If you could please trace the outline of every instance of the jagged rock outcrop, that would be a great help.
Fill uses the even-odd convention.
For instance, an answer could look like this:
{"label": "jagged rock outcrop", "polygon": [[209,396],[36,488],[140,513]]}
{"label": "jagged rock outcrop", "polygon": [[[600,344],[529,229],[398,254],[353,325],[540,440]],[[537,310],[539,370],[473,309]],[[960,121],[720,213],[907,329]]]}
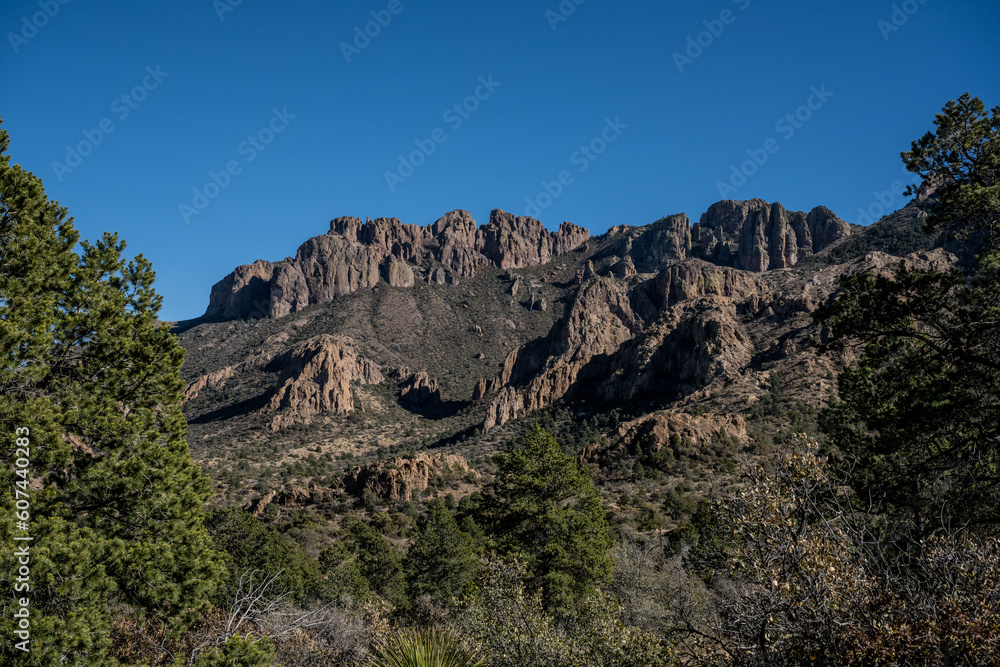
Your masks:
{"label": "jagged rock outcrop", "polygon": [[389,501],[403,501],[412,499],[414,491],[426,491],[432,478],[438,475],[460,477],[471,475],[479,478],[479,473],[470,467],[466,459],[460,455],[418,453],[411,458],[396,457],[352,468],[343,479],[344,490],[353,495],[360,496],[364,490],[369,489],[379,498]]}
{"label": "jagged rock outcrop", "polygon": [[496,391],[500,388],[500,382],[499,378],[494,378],[491,380],[484,378],[479,381],[474,389],[472,399],[474,400],[479,400]]}
{"label": "jagged rock outcrop", "polygon": [[587,448],[581,455],[581,461],[605,466],[617,460],[632,456],[654,456],[665,448],[669,448],[674,458],[702,458],[712,447],[716,439],[721,435],[740,445],[746,445],[750,442],[744,418],[738,415],[718,415],[714,414],[696,415],[674,410],[663,410],[654,412],[632,421],[621,424],[618,433],[619,439],[603,451],[595,446]]}
{"label": "jagged rock outcrop", "polygon": [[645,320],[650,322],[657,318],[660,312],[688,299],[705,296],[716,296],[741,299],[753,299],[761,297],[767,289],[764,282],[753,274],[725,267],[721,267],[696,259],[691,259],[664,269],[652,279],[638,286],[633,292],[632,301],[634,310]]}
{"label": "jagged rock outcrop", "polygon": [[491,402],[487,409],[483,427],[484,432],[504,424],[521,416],[525,410],[522,398],[512,385],[501,388],[498,395]]}
{"label": "jagged rock outcrop", "polygon": [[596,256],[597,259],[616,255],[620,260],[610,268],[611,273],[618,277],[626,277],[640,273],[654,273],[675,262],[683,260],[689,256],[692,238],[690,221],[684,213],[665,217],[649,225],[636,227],[622,225],[613,227],[609,230],[609,236],[617,240]]}
{"label": "jagged rock outcrop", "polygon": [[713,263],[758,272],[791,266],[851,234],[851,226],[824,207],[816,207],[809,213],[788,211],[779,203],[770,204],[760,198],[746,201],[721,201],[712,205],[692,228],[692,255]]}
{"label": "jagged rock outcrop", "polygon": [[[493,210],[488,223],[478,227],[467,211],[455,210],[428,226],[407,225],[392,217],[365,221],[350,216],[333,219],[329,233],[305,241],[292,258],[273,263],[262,260],[240,267],[213,287],[206,316],[214,318],[281,317],[315,303],[324,303],[361,289],[373,287],[380,279],[395,287],[411,287],[419,278],[432,283],[457,285],[461,277],[473,277],[479,265],[490,265],[509,270],[539,265],[587,244],[589,231],[565,222],[554,232],[548,232],[538,220]],[[808,213],[786,211],[781,205],[757,199],[746,201],[725,201],[714,203],[693,228],[685,214],[671,215],[643,227],[615,226],[608,233],[617,240],[597,257],[616,255],[620,260],[611,269],[612,274],[624,278],[640,273],[656,273],[671,264],[693,256],[717,264],[758,272],[791,266],[850,234],[851,226],[821,206]],[[520,286],[515,280],[510,288],[513,297]]]}
{"label": "jagged rock outcrop", "polygon": [[274,271],[274,264],[264,260],[258,260],[251,264],[239,266],[235,270],[212,287],[209,305],[205,315],[229,319],[234,318],[259,317],[268,316],[270,309],[271,288],[270,284]]}
{"label": "jagged rock outcrop", "polygon": [[264,409],[268,412],[278,411],[271,421],[271,430],[277,430],[286,424],[298,422],[309,422],[313,416],[322,413],[348,413],[354,409],[354,401],[350,383],[356,380],[364,384],[379,384],[384,379],[376,364],[357,356],[348,338],[320,335],[294,347],[276,359],[271,365],[280,367],[281,383]]}
{"label": "jagged rock outcrop", "polygon": [[409,265],[393,256],[390,256],[382,266],[383,273],[382,274],[383,280],[390,285],[396,287],[412,287],[415,281],[413,271]]}
{"label": "jagged rock outcrop", "polygon": [[631,256],[626,255],[623,259],[613,265],[610,269],[611,274],[618,278],[625,279],[637,275],[637,270]]}
{"label": "jagged rock outcrop", "polygon": [[722,200],[711,205],[707,211],[702,214],[699,222],[695,226],[695,231],[702,230],[718,230],[725,234],[738,235],[750,214],[769,209],[770,204],[762,199],[755,198],[747,201],[729,200]]}
{"label": "jagged rock outcrop", "polygon": [[271,317],[280,317],[299,310],[311,304],[329,302],[335,298],[349,294],[363,287],[373,287],[379,281],[382,263],[390,260],[375,247],[363,245],[335,235],[328,234],[310,239],[298,249],[294,261],[277,264],[271,281],[269,312]]}
{"label": "jagged rock outcrop", "polygon": [[557,232],[548,232],[540,222],[530,217],[516,216],[500,210],[491,211],[490,222],[477,231],[477,248],[490,263],[502,269],[522,268],[546,263],[554,257],[569,252],[587,241],[590,231],[567,222],[562,223]]}
{"label": "jagged rock outcrop", "polygon": [[710,384],[713,380],[737,377],[750,363],[755,351],[754,344],[742,324],[735,305],[730,298],[709,296],[685,301],[665,311],[661,317],[641,335],[621,346],[607,363],[609,372],[597,388],[597,394],[610,401],[631,401],[659,396],[665,399],[674,399],[679,395],[687,395]]}
{"label": "jagged rock outcrop", "polygon": [[828,208],[821,206],[813,209],[807,216],[807,225],[813,240],[813,253],[819,252],[841,239],[851,235],[851,228],[849,224],[842,220]]}
{"label": "jagged rock outcrop", "polygon": [[633,264],[635,270],[641,273],[652,273],[660,270],[669,264],[687,258],[691,248],[691,226],[688,217],[682,213],[665,217],[643,228],[641,234],[633,240],[628,256]]}
{"label": "jagged rock outcrop", "polygon": [[226,366],[220,370],[204,375],[189,383],[185,390],[185,400],[192,400],[207,388],[217,388],[223,386],[225,382],[245,368],[234,368],[230,366]]}
{"label": "jagged rock outcrop", "polygon": [[327,234],[310,239],[300,246],[294,257],[275,263],[262,260],[240,267],[213,287],[206,318],[282,317],[312,304],[325,303],[360,289],[373,287],[381,279],[393,286],[410,287],[415,283],[417,270],[426,262],[437,263],[426,272],[426,280],[433,283],[457,285],[461,277],[473,277],[479,265],[485,264],[507,269],[534,266],[577,248],[590,237],[587,230],[567,222],[555,232],[548,232],[539,221],[494,210],[488,223],[478,228],[468,212],[457,210],[447,214],[430,226],[407,225],[392,217],[365,221],[352,217],[334,218]]}
{"label": "jagged rock outcrop", "polygon": [[436,380],[430,378],[426,372],[421,372],[410,376],[401,388],[400,399],[411,404],[423,407],[439,405],[441,401],[441,394]]}

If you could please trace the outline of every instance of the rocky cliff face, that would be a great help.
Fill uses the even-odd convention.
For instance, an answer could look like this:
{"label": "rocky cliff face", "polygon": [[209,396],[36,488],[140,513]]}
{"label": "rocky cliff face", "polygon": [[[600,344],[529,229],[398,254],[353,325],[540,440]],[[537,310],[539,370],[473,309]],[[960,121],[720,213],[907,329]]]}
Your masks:
{"label": "rocky cliff face", "polygon": [[429,378],[426,372],[420,372],[410,376],[402,386],[400,396],[402,400],[417,406],[432,406],[441,404],[442,397],[436,380]]}
{"label": "rocky cliff face", "polygon": [[[478,227],[467,211],[453,211],[427,227],[403,224],[397,219],[336,218],[327,234],[306,241],[292,258],[274,263],[261,260],[238,268],[213,288],[209,313],[222,319],[269,315],[263,322],[210,323],[234,331],[261,328],[274,333],[262,350],[226,357],[226,364],[202,365],[186,391],[207,422],[217,418],[218,392],[199,399],[208,389],[224,387],[249,374],[256,379],[241,391],[235,408],[258,410],[272,430],[312,421],[317,415],[350,413],[358,399],[379,409],[389,400],[409,413],[432,419],[471,407],[467,415],[489,430],[563,400],[582,398],[620,404],[679,402],[724,387],[745,395],[746,406],[767,390],[769,379],[762,367],[810,350],[811,337],[823,337],[808,313],[835,291],[839,273],[875,269],[890,256],[832,266],[823,263],[847,247],[865,248],[868,230],[854,229],[823,206],[804,214],[757,199],[716,202],[692,227],[686,215],[671,215],[642,227],[618,226],[596,239],[568,222],[552,233],[534,219],[493,211],[487,224]],[[377,285],[381,281],[402,290],[376,290],[351,301],[352,315],[322,308],[286,321],[279,317]],[[382,360],[387,368],[414,367],[393,376],[396,392],[359,392],[354,385],[382,383],[379,367],[365,358]],[[803,376],[827,378],[831,365],[814,359],[802,362]],[[434,349],[434,354],[398,357],[400,341]],[[372,328],[357,344],[346,336],[314,335],[319,331],[351,332],[351,327]],[[811,262],[807,271],[779,271],[824,251],[827,259]],[[407,289],[422,281],[454,287],[440,290]],[[325,325],[296,330],[314,317],[324,318]],[[476,271],[484,265],[506,270],[506,276]],[[830,391],[822,379],[812,395]]]}
{"label": "rocky cliff face", "polygon": [[574,249],[587,241],[589,231],[565,222],[556,232],[548,232],[539,221],[494,210],[488,223],[478,228],[468,211],[455,210],[427,227],[405,224],[394,218],[382,218],[364,222],[357,218],[343,217],[334,219],[327,234],[310,239],[300,247],[294,257],[275,263],[262,260],[240,267],[213,287],[205,317],[214,318],[282,317],[312,304],[327,302],[360,289],[373,287],[381,280],[398,287],[412,287],[418,278],[441,284],[457,284],[460,277],[475,277],[477,266],[484,264],[509,269],[536,266]]}
{"label": "rocky cliff face", "polygon": [[691,232],[693,255],[710,262],[756,272],[789,267],[850,235],[851,226],[824,207],[817,207],[808,213],[788,211],[779,203],[771,204],[758,198],[747,201],[722,201],[712,205],[701,217],[700,222],[694,225]]}
{"label": "rocky cliff face", "polygon": [[[456,209],[428,226],[407,225],[392,217],[365,221],[350,216],[333,219],[328,234],[307,240],[291,258],[275,263],[262,260],[239,267],[212,288],[206,318],[282,317],[312,304],[324,303],[361,289],[373,287],[381,280],[396,287],[412,287],[417,280],[453,285],[476,275],[477,266],[488,265],[510,270],[540,265],[587,244],[589,231],[567,222],[549,233],[538,220],[493,210],[489,222],[479,228],[468,212]],[[594,258],[618,257],[610,273],[620,278],[657,271],[693,256],[715,264],[758,272],[791,266],[851,234],[851,226],[822,206],[807,213],[786,210],[780,204],[754,199],[746,201],[721,201],[711,206],[693,226],[684,214],[668,216],[643,227],[613,227],[609,233],[615,240]]]}
{"label": "rocky cliff face", "polygon": [[615,256],[622,259],[612,267],[611,272],[618,277],[626,277],[640,273],[654,273],[675,262],[684,260],[690,255],[692,240],[690,221],[686,215],[678,214],[665,217],[649,225],[638,227],[617,226],[608,231],[616,240],[596,257],[600,258]]}
{"label": "rocky cliff face", "polygon": [[[580,375],[595,356],[611,354],[623,343],[638,333],[642,322],[633,314],[626,286],[611,278],[597,277],[582,286],[567,315],[554,336],[546,340],[516,349],[508,356],[500,375],[491,382],[481,382],[476,391],[481,397],[499,388],[503,388],[490,404],[484,425],[486,430],[546,406],[566,395],[581,380]],[[531,375],[531,380],[517,390],[509,385]]]}

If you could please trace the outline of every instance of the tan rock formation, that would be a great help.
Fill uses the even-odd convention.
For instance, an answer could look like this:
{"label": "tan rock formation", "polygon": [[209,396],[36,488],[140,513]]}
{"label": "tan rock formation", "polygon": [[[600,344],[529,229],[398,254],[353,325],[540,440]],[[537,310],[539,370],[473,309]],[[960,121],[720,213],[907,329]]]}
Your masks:
{"label": "tan rock formation", "polygon": [[212,317],[233,318],[242,318],[256,316],[261,317],[269,315],[271,292],[270,285],[274,264],[264,260],[258,260],[251,264],[239,266],[234,271],[212,287],[209,305],[205,314]]}
{"label": "tan rock formation", "polygon": [[265,408],[265,412],[280,411],[271,421],[271,430],[278,430],[281,426],[295,422],[309,422],[313,416],[326,412],[343,414],[353,411],[354,405],[351,383],[356,380],[366,384],[378,384],[384,380],[376,365],[357,356],[348,338],[320,335],[290,349],[280,360],[282,381]]}
{"label": "tan rock formation", "polygon": [[390,285],[396,287],[413,287],[415,280],[413,271],[409,265],[393,256],[389,256],[383,265],[383,279]]}
{"label": "tan rock formation", "polygon": [[436,380],[430,378],[426,372],[420,372],[409,377],[401,390],[400,398],[405,401],[418,406],[432,406],[441,404],[441,394]]}
{"label": "tan rock formation", "polygon": [[695,256],[715,263],[758,272],[791,266],[851,234],[851,226],[824,207],[814,208],[809,214],[786,210],[779,203],[771,204],[759,198],[746,201],[721,201],[714,204],[702,215],[699,223],[692,228],[692,251]]}
{"label": "tan rock formation", "polygon": [[544,407],[572,393],[581,384],[612,400],[629,400],[649,390],[689,393],[719,377],[736,375],[750,362],[755,347],[743,328],[736,309],[736,301],[759,301],[767,290],[763,282],[752,274],[709,264],[695,259],[663,269],[658,275],[629,291],[626,283],[607,277],[597,278],[583,285],[559,330],[547,346],[526,346],[509,353],[500,375],[491,383],[482,382],[475,395],[481,397],[500,388],[488,409],[483,428],[487,430]]}
{"label": "tan rock formation", "polygon": [[491,380],[484,378],[479,381],[474,389],[472,400],[479,400],[496,391],[500,388],[500,381],[498,377]]}
{"label": "tan rock formation", "polygon": [[483,226],[477,233],[477,248],[490,263],[503,269],[520,268],[547,263],[553,257],[569,252],[587,241],[589,234],[587,230],[567,222],[562,223],[557,232],[548,232],[540,222],[532,218],[515,216],[498,209],[491,212],[489,224]]}
{"label": "tan rock formation", "polygon": [[740,319],[732,299],[709,296],[685,301],[668,310],[642,335],[622,346],[608,363],[608,367],[614,369],[598,387],[599,394],[608,400],[625,401],[651,395],[661,395],[673,399],[679,394],[687,395],[715,380],[736,377],[751,363],[755,348]]}
{"label": "tan rock formation", "polygon": [[[614,461],[640,452],[647,455],[655,454],[664,448],[670,448],[675,457],[700,458],[711,446],[717,435],[721,432],[744,447],[750,440],[743,417],[736,415],[718,415],[714,414],[696,415],[674,410],[665,410],[651,413],[640,418],[620,425],[618,433],[619,439],[608,448],[602,451],[595,446],[587,448],[581,455],[582,462],[606,465]],[[673,441],[681,440],[683,451],[679,451],[670,444],[674,435],[680,436]]]}
{"label": "tan rock formation", "polygon": [[353,468],[343,479],[343,485],[346,491],[358,497],[366,489],[373,491],[377,497],[389,501],[403,501],[412,499],[413,491],[426,491],[433,476],[438,475],[466,476],[470,473],[478,477],[478,472],[470,468],[466,459],[458,455],[419,453],[409,458],[397,457]]}
{"label": "tan rock formation", "polygon": [[[490,405],[484,424],[486,430],[538,409],[565,395],[577,380],[580,372],[594,356],[609,354],[637,333],[641,324],[632,312],[626,288],[623,284],[610,278],[599,277],[581,287],[556,337],[543,346],[523,347],[513,351],[506,358],[503,369],[495,384],[504,387]],[[508,384],[534,372],[537,368],[539,372],[523,387],[516,390]]]}

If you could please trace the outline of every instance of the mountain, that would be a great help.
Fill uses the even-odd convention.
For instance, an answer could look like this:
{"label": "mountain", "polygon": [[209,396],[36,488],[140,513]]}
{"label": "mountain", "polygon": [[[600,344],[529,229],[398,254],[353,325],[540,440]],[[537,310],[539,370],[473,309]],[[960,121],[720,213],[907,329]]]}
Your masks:
{"label": "mountain", "polygon": [[[359,493],[350,466],[431,448],[483,467],[507,438],[537,419],[562,420],[568,446],[599,469],[623,460],[650,461],[690,458],[693,465],[717,465],[739,449],[752,449],[776,434],[766,418],[771,410],[792,410],[804,429],[834,393],[833,372],[850,358],[816,350],[827,334],[810,313],[836,291],[840,274],[888,268],[903,258],[917,265],[943,267],[956,259],[918,229],[925,214],[919,200],[867,228],[850,225],[822,206],[805,213],[757,199],[714,203],[694,225],[681,213],[641,226],[617,226],[595,239],[584,229],[567,222],[551,233],[539,221],[495,210],[481,227],[464,211],[453,211],[426,227],[394,219],[336,218],[327,233],[305,241],[294,256],[277,262],[261,260],[237,268],[213,287],[204,317],[175,325],[188,354],[184,369],[192,451],[232,500],[255,489],[311,485],[338,493]],[[385,479],[386,472],[367,471],[365,479]]]}

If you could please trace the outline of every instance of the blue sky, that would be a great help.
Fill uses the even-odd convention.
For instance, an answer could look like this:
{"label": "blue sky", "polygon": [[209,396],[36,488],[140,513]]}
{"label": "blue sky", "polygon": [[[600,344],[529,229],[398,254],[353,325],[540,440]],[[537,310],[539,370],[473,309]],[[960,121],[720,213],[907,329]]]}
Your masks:
{"label": "blue sky", "polygon": [[303,240],[326,231],[331,217],[395,216],[408,223],[429,224],[449,210],[463,207],[484,223],[493,207],[536,216],[552,229],[566,219],[600,233],[613,224],[645,224],[677,211],[696,219],[715,200],[759,197],[803,211],[824,204],[852,223],[904,174],[897,154],[928,129],[944,102],[968,90],[991,106],[1000,104],[1000,4],[994,0],[818,1],[717,0],[700,2],[569,0],[442,2],[427,0],[363,0],[346,2],[238,0],[152,0],[147,2],[63,0],[4,0],[0,23],[0,72],[4,85],[0,109],[15,161],[42,178],[50,196],[67,206],[87,239],[113,229],[155,264],[165,320],[200,316],[212,285],[239,264],[291,256]]}

